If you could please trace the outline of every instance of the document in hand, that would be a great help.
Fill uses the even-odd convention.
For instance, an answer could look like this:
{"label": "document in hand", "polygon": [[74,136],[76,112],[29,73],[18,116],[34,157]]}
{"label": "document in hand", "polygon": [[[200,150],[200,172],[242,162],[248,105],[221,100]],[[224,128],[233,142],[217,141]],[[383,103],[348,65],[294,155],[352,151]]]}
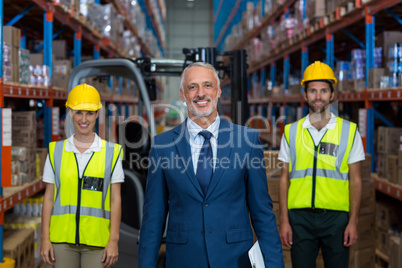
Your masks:
{"label": "document in hand", "polygon": [[251,247],[251,248],[248,253],[252,268],[265,268],[264,260],[263,257],[258,241]]}

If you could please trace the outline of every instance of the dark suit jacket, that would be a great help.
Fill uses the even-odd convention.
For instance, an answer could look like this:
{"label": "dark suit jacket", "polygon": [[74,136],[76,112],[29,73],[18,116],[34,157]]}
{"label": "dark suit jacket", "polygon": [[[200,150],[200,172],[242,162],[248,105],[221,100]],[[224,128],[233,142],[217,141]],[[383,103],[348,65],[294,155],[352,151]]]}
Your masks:
{"label": "dark suit jacket", "polygon": [[207,193],[204,195],[194,173],[190,148],[188,140],[189,136],[185,122],[170,131],[155,136],[149,157],[150,161],[144,207],[144,215],[140,231],[139,268],[155,268],[167,215],[169,213],[166,242],[167,267],[176,268],[203,267],[220,268],[251,267],[247,253],[253,244],[253,235],[250,222],[250,217],[264,256],[266,266],[271,268],[284,267],[281,242],[279,237],[271,199],[268,193],[266,171],[257,131],[230,123],[221,118],[218,137],[217,162]]}

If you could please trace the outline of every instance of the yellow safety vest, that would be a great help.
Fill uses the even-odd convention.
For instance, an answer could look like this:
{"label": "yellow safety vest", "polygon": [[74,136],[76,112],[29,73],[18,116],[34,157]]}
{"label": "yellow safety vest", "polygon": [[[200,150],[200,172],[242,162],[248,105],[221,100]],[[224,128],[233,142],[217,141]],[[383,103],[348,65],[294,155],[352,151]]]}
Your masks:
{"label": "yellow safety vest", "polygon": [[290,185],[288,193],[288,209],[307,208],[318,208],[335,210],[340,211],[349,211],[349,167],[347,162],[354,140],[355,135],[357,128],[356,124],[338,117],[336,119],[336,127],[332,130],[328,129],[318,145],[316,147],[308,129],[302,127],[305,117],[294,123],[285,126],[285,138],[290,147],[290,159],[289,163]]}
{"label": "yellow safety vest", "polygon": [[113,170],[118,160],[121,149],[120,145],[107,142],[103,140],[101,142],[101,151],[93,153],[85,169],[81,178],[79,176],[78,163],[74,152],[67,152],[64,150],[67,140],[49,143],[49,156],[55,175],[55,182],[54,205],[51,218],[49,233],[51,243],[66,243],[78,245],[84,245],[100,247],[105,247],[109,241],[110,233],[110,182]]}

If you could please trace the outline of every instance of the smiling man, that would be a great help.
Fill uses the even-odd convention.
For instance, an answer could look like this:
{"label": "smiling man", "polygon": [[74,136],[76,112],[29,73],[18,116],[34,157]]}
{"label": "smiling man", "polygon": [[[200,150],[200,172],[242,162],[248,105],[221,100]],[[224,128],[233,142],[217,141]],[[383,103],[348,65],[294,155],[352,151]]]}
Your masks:
{"label": "smiling man", "polygon": [[284,162],[280,183],[280,235],[283,245],[291,248],[292,268],[306,268],[315,267],[320,246],[326,268],[348,268],[349,248],[357,241],[357,232],[358,214],[361,196],[361,162],[365,157],[361,139],[356,124],[335,116],[330,111],[330,106],[334,98],[334,86],[337,82],[332,70],[327,64],[317,61],[306,68],[301,84],[305,89],[304,96],[309,108],[309,114],[300,120],[286,126],[282,140],[278,159]]}
{"label": "smiling man", "polygon": [[[266,170],[257,131],[230,123],[219,116],[217,109],[217,103],[221,93],[218,75],[213,66],[207,63],[197,62],[188,66],[183,72],[181,78],[181,98],[188,106],[188,118],[180,125],[172,130],[156,136],[149,156],[151,165],[149,169],[146,190],[143,221],[141,227],[139,254],[139,268],[155,268],[168,212],[169,214],[166,239],[166,268],[173,268],[215,268],[222,267],[239,268],[250,267],[248,251],[253,244],[253,235],[250,218],[258,239],[265,261],[266,267],[275,268],[284,267],[281,245],[267,185]],[[164,166],[157,164],[170,159],[171,163]],[[259,161],[260,165],[251,164]]]}

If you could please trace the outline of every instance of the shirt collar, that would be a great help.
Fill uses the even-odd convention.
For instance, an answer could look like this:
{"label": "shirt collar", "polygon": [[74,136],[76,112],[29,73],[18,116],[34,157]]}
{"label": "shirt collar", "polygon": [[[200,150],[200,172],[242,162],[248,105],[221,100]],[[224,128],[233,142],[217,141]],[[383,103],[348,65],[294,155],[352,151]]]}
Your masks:
{"label": "shirt collar", "polygon": [[[328,123],[322,128],[325,129],[329,129],[331,130],[335,128],[336,122],[336,116],[332,113],[331,112],[331,117]],[[309,113],[305,118],[305,119],[302,125],[303,128],[315,128],[311,123],[309,117]]]}
{"label": "shirt collar", "polygon": [[[89,148],[83,153],[87,153],[98,152],[101,150],[101,140],[99,136],[95,133],[94,132],[95,137],[93,142]],[[80,153],[76,147],[74,143],[74,135],[73,135],[69,137],[66,143],[65,150],[65,151],[69,152]]]}
{"label": "shirt collar", "polygon": [[[192,120],[188,117],[187,120],[187,126],[186,126],[189,133],[191,139],[194,141],[200,131],[205,130],[202,128]],[[212,133],[212,137],[218,138],[220,122],[220,118],[218,113],[215,120],[207,129],[204,129]]]}

